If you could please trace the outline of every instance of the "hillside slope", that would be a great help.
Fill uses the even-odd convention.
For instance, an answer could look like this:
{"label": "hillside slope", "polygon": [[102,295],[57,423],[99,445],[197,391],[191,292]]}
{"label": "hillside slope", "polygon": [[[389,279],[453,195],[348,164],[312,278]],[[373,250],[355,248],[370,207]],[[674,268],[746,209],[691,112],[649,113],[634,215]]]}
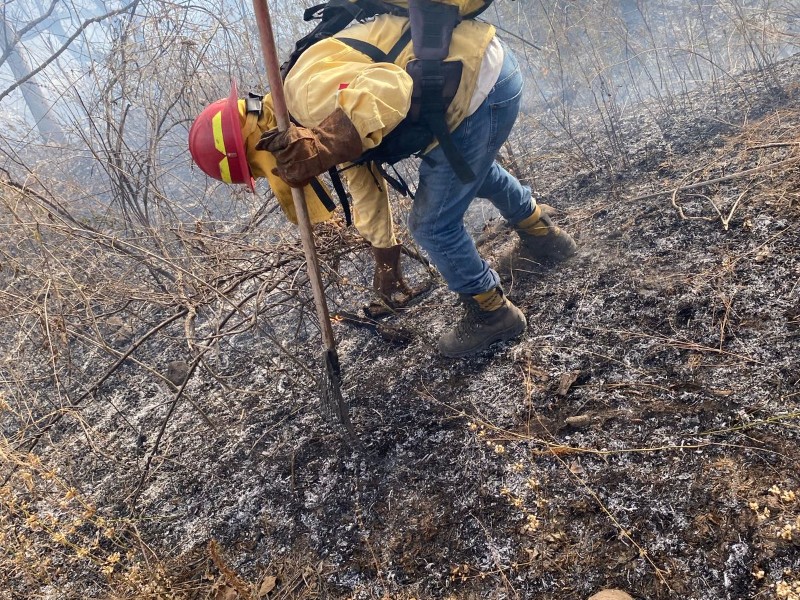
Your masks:
{"label": "hillside slope", "polygon": [[[437,356],[434,341],[460,313],[441,281],[409,309],[386,323],[404,335],[391,337],[341,319],[336,326],[345,387],[360,445],[353,449],[334,420],[320,418],[309,376],[318,364],[298,364],[264,340],[283,340],[310,357],[319,351],[315,335],[298,342],[285,331],[247,331],[231,337],[213,357],[214,376],[200,365],[185,387],[192,401],[178,401],[131,364],[108,379],[78,420],[56,424],[38,444],[35,457],[5,450],[18,469],[4,487],[4,523],[16,522],[15,535],[4,529],[7,550],[0,568],[2,598],[79,598],[89,590],[124,597],[234,598],[247,592],[265,598],[586,598],[601,588],[622,588],[637,598],[797,598],[800,579],[800,237],[800,58],[776,67],[783,91],[763,88],[761,77],[741,78],[712,103],[701,90],[682,102],[709,106],[702,119],[683,118],[680,107],[659,119],[642,109],[617,124],[626,141],[624,155],[613,160],[598,131],[586,131],[577,156],[573,145],[540,140],[533,119],[521,118],[518,134],[530,140],[526,156],[518,145],[517,167],[580,243],[579,255],[560,267],[509,259],[513,236],[493,221],[480,234],[481,249],[502,271],[508,293],[528,316],[529,329],[519,343],[499,346],[476,358],[454,361]],[[354,310],[365,296],[340,282],[332,289],[335,310]],[[62,550],[41,569],[21,569],[10,551],[26,547],[29,564],[56,546]],[[82,515],[74,529],[64,533],[44,517],[55,514],[60,528],[73,513]],[[404,257],[415,281],[428,277],[419,263]],[[354,280],[367,260],[362,248],[350,268]],[[352,235],[325,237],[345,249]],[[98,540],[83,556],[78,540]]]}

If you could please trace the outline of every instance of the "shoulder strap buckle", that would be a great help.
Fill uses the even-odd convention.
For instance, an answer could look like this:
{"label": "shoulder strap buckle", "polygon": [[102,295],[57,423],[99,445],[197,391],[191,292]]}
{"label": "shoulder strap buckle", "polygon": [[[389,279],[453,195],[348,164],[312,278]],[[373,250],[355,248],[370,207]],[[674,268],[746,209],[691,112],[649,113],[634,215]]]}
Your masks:
{"label": "shoulder strap buckle", "polygon": [[260,114],[262,109],[262,98],[260,95],[250,92],[245,100],[245,110],[246,114],[255,113]]}

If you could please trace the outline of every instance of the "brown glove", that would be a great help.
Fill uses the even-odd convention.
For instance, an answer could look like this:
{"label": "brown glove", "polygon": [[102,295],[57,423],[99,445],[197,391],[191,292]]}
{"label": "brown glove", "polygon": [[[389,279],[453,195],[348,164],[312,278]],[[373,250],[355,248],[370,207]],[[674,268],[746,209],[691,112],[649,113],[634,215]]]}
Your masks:
{"label": "brown glove", "polygon": [[370,318],[378,318],[393,314],[397,308],[405,307],[412,300],[429,289],[432,284],[432,279],[422,286],[411,288],[405,281],[402,275],[400,264],[402,245],[398,244],[389,248],[382,248],[372,247],[375,264],[375,270],[372,287],[381,300],[372,302],[364,308],[364,313]]}
{"label": "brown glove", "polygon": [[276,173],[292,187],[304,187],[314,178],[338,164],[356,159],[362,152],[362,145],[360,135],[353,124],[341,108],[337,108],[334,112],[323,120],[318,127],[309,129],[291,124],[288,129],[282,132],[275,129],[264,132],[256,146],[256,150],[264,150],[274,154],[277,164]]}
{"label": "brown glove", "polygon": [[400,268],[400,257],[402,245],[398,244],[388,248],[372,248],[375,264],[375,269],[373,281],[373,288],[383,301],[392,306],[406,302],[413,292],[404,280]]}

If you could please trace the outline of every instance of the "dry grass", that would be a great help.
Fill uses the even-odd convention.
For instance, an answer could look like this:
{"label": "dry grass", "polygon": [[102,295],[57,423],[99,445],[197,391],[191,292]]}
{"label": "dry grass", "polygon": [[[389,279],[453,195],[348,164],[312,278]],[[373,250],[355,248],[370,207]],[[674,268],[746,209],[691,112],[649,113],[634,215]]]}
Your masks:
{"label": "dry grass", "polygon": [[[405,566],[414,571],[419,539],[401,529],[381,539],[359,508],[355,526],[363,539],[361,564],[376,580],[344,591],[330,583],[334,567],[301,543],[273,563],[241,570],[238,558],[247,551],[209,539],[187,541],[190,547],[167,548],[141,532],[160,517],[148,485],[183,458],[172,451],[175,439],[222,439],[242,423],[245,403],[289,396],[316,385],[317,331],[299,243],[275,213],[273,198],[249,197],[186,185],[164,191],[181,170],[173,166],[150,179],[136,179],[160,161],[156,148],[185,159],[183,130],[177,143],[166,131],[144,152],[112,152],[131,140],[112,111],[92,116],[120,126],[103,142],[85,135],[96,166],[118,185],[100,193],[80,178],[59,182],[57,157],[42,165],[8,150],[0,186],[0,329],[4,333],[0,396],[0,595],[15,600],[94,597],[110,599],[309,599],[327,597],[379,598],[378,590],[399,590],[387,578],[397,554],[408,549]],[[721,56],[707,31],[686,28],[674,19],[653,30],[657,13],[670,13],[668,3],[640,4],[646,36],[632,40],[624,23],[603,2],[536,4],[537,19],[530,19],[517,1],[502,15],[524,39],[542,42],[539,55],[520,47],[534,93],[520,138],[509,148],[511,169],[538,186],[559,191],[564,170],[550,169],[559,160],[590,180],[626,171],[639,157],[628,146],[640,130],[623,126],[630,117],[647,117],[663,135],[671,117],[703,114],[724,102],[729,88],[749,107],[763,86],[791,98],[797,89],[779,82],[770,66],[777,50],[797,42],[776,24],[780,16],[797,16],[795,3],[742,14],[739,2],[719,2],[703,25],[714,26],[730,16],[736,25]],[[668,591],[676,572],[647,533],[632,527],[581,465],[583,460],[610,461],[626,455],[654,461],[690,451],[740,449],[728,436],[797,430],[797,413],[763,414],[749,421],[709,430],[686,442],[604,448],[554,438],[536,403],[555,386],[534,359],[526,360],[516,383],[527,415],[513,430],[428,395],[428,400],[470,424],[463,433],[497,460],[506,482],[491,493],[519,525],[517,558],[493,552],[486,563],[454,561],[437,565],[441,579],[458,590],[452,597],[476,597],[486,581],[509,597],[521,597],[513,578],[522,572],[549,578],[581,563],[580,540],[553,489],[565,489],[587,500],[579,516],[609,535],[608,545],[642,563],[646,572]],[[800,112],[782,108],[741,124],[692,170],[684,169],[685,156],[659,156],[664,173],[632,202],[667,193],[680,219],[708,221],[727,231],[749,206],[795,217],[800,206]],[[718,337],[704,344],[675,332],[584,326],[583,333],[616,339],[619,345],[645,343],[688,355],[687,369],[696,374],[719,359],[741,368],[761,363],[757,357],[726,349],[738,308],[735,272],[737,265],[769,261],[774,244],[798,235],[796,219],[753,250],[732,248],[723,265],[670,276],[691,287],[707,289],[721,308],[714,322]],[[791,481],[757,482],[740,476],[740,465],[709,461],[715,493],[729,497],[744,520],[752,521],[759,552],[797,542],[800,510]],[[347,308],[368,295],[370,269],[363,240],[337,222],[317,228],[318,243],[333,304]],[[102,87],[108,98],[136,99],[147,79],[196,80],[210,98],[220,93],[201,62],[203,44],[174,44],[184,54],[159,59],[127,37],[117,41],[144,64],[142,88]],[[176,123],[196,113],[204,94],[184,87],[177,105],[142,102],[141,109],[157,123],[174,109]],[[630,379],[603,387],[647,403],[678,388],[648,382],[642,370]],[[235,365],[256,338],[278,374],[273,380],[250,378]],[[762,597],[797,600],[798,572],[760,574]],[[588,230],[609,202],[600,194],[568,213],[571,227]],[[436,538],[442,528],[431,500],[409,529],[423,540]],[[610,406],[573,423],[605,424],[628,414]],[[264,439],[310,407],[301,404],[263,428]],[[93,475],[113,481],[91,480],[80,463],[86,455],[110,467]],[[557,386],[561,400],[579,383],[581,371],[569,371]],[[709,510],[692,525],[718,531],[723,521]],[[751,87],[732,82],[733,71],[756,68]],[[551,154],[540,140],[548,134],[572,144]],[[397,591],[391,598],[412,600],[422,584]],[[142,389],[151,404],[139,405],[124,392]],[[97,503],[100,488],[114,489],[113,502]],[[478,526],[490,540],[493,524],[475,517]],[[177,429],[178,418],[189,414],[192,431]],[[717,399],[729,398],[729,388],[708,387]],[[408,212],[409,200],[397,198],[399,220]],[[545,477],[539,470],[544,462],[557,474]],[[700,84],[708,94],[686,94]],[[214,203],[223,195],[228,215]],[[586,353],[600,362],[619,359]],[[605,14],[614,27],[599,27]],[[578,303],[598,292],[588,288]],[[516,448],[532,449],[520,460]]]}

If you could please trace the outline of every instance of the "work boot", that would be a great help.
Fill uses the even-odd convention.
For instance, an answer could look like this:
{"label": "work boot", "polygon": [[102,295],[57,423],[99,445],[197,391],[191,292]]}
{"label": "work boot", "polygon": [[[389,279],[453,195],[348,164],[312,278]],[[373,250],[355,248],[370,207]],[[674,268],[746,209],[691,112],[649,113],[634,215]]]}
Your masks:
{"label": "work boot", "polygon": [[577,246],[572,237],[553,223],[549,215],[542,209],[542,205],[537,204],[532,215],[513,225],[520,238],[519,255],[532,260],[552,259],[558,261],[563,261],[577,252]]}
{"label": "work boot", "polygon": [[466,310],[461,320],[454,329],[446,333],[439,339],[438,346],[440,353],[447,357],[460,358],[483,351],[495,342],[510,340],[522,334],[526,328],[526,319],[522,312],[505,297],[502,288],[498,287],[483,293],[475,295],[458,294]]}

